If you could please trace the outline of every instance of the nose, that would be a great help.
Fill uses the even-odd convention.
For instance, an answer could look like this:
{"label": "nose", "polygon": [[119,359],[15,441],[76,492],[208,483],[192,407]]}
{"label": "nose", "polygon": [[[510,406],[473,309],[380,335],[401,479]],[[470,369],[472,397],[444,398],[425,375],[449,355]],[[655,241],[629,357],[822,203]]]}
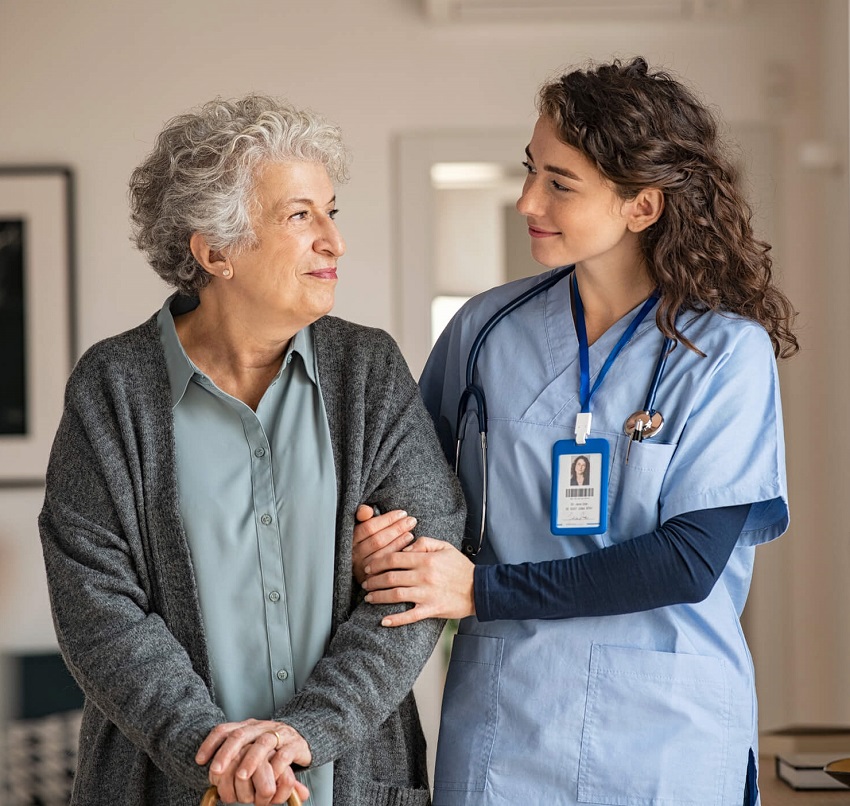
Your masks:
{"label": "nose", "polygon": [[346,244],[336,224],[333,219],[328,218],[323,222],[321,231],[314,246],[317,251],[337,258],[342,256],[346,250]]}
{"label": "nose", "polygon": [[534,176],[528,175],[524,183],[522,192],[516,203],[516,209],[522,215],[528,217],[533,216],[540,212],[540,202],[539,195],[535,191]]}

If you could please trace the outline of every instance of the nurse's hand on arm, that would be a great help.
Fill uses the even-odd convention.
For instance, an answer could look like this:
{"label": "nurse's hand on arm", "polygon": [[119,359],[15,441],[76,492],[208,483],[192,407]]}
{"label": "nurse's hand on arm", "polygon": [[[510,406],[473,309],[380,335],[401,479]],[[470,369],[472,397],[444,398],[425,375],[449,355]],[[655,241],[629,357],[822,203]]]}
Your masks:
{"label": "nurse's hand on arm", "polygon": [[202,765],[210,762],[210,782],[218,788],[219,799],[224,802],[253,803],[257,806],[285,803],[294,788],[303,801],[309,798],[309,790],[295,778],[291,765],[309,766],[312,757],[308,744],[298,732],[283,722],[250,719],[242,722],[224,723],[215,727],[201,745],[196,756],[196,762]]}
{"label": "nurse's hand on arm", "polygon": [[[376,552],[362,570],[355,569],[355,575],[361,574],[366,578],[362,585],[367,592],[366,601],[375,604],[412,603],[414,608],[382,619],[382,626],[397,627],[429,618],[459,619],[475,614],[473,587],[474,564],[457,549],[444,541],[421,537],[399,552]],[[383,540],[392,540],[388,534]]]}
{"label": "nurse's hand on arm", "polygon": [[701,601],[707,597],[724,569],[746,521],[751,506],[747,504],[690,512],[675,517],[650,533],[574,557],[534,563],[473,565],[462,553],[430,538],[421,538],[403,551],[378,557],[365,568],[367,601],[375,603],[412,602],[414,608],[381,621],[384,626],[398,626],[428,617],[459,618],[475,614],[480,621],[504,619],[551,619],[626,614],[682,603]]}

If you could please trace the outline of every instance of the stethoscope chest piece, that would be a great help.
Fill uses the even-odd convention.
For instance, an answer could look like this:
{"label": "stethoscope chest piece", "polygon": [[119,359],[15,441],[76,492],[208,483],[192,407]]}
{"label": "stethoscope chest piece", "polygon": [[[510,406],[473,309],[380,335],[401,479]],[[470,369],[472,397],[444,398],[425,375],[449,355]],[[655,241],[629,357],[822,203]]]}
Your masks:
{"label": "stethoscope chest piece", "polygon": [[664,422],[663,415],[658,411],[647,411],[643,410],[634,412],[625,420],[623,428],[625,435],[633,439],[638,441],[655,436],[662,429]]}

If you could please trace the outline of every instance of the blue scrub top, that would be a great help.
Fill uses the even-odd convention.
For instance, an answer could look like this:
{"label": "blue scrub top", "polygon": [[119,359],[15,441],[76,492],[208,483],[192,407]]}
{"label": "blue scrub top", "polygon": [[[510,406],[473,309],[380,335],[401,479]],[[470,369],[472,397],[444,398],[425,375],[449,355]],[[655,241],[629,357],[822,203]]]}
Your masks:
{"label": "blue scrub top", "polygon": [[[464,619],[455,640],[445,692],[435,779],[434,806],[529,802],[553,804],[736,804],[742,802],[749,750],[757,744],[756,704],[752,664],[739,621],[750,583],[755,545],[781,535],[789,525],[778,376],[770,339],[760,325],[735,315],[684,314],[679,328],[706,354],[705,358],[679,345],[669,357],[655,403],[666,423],[657,436],[633,445],[626,466],[623,421],[643,403],[664,338],[651,317],[638,328],[592,399],[593,436],[610,444],[609,530],[601,535],[554,536],[550,531],[551,455],[554,442],[572,438],[579,405],[579,360],[567,280],[563,280],[498,323],[479,355],[477,381],[486,391],[489,419],[488,530],[478,563],[515,563],[571,557],[644,534],[680,513],[721,506],[752,504],[748,520],[724,572],[706,600],[620,616],[479,623],[475,618]],[[471,343],[487,319],[503,305],[549,274],[505,285],[474,298],[456,315],[436,345],[421,379],[422,392],[448,454],[453,456],[457,409]],[[467,420],[460,474],[473,520],[481,507],[481,472],[475,416]],[[625,316],[590,347],[591,383],[636,311]]]}

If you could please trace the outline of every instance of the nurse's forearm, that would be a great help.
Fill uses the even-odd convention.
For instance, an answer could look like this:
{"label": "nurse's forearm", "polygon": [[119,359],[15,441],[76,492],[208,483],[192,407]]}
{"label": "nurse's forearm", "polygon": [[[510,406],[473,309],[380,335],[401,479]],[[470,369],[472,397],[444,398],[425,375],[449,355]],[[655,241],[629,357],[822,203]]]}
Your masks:
{"label": "nurse's forearm", "polygon": [[474,593],[477,618],[482,621],[505,619],[551,619],[622,614],[647,610],[679,603],[700,601],[707,597],[725,567],[746,520],[750,504],[690,512],[673,518],[654,531],[624,542],[572,558],[535,563],[488,565],[475,566]]}

